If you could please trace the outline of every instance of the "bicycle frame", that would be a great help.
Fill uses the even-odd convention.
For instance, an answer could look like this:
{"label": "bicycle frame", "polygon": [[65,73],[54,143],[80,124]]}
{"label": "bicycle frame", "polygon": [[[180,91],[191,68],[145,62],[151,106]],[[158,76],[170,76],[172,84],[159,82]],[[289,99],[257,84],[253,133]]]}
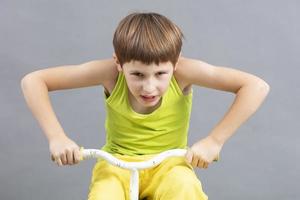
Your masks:
{"label": "bicycle frame", "polygon": [[171,157],[178,156],[180,157],[185,155],[187,151],[186,149],[176,149],[165,151],[146,161],[140,162],[127,162],[119,159],[115,157],[111,154],[101,150],[95,149],[81,149],[82,157],[82,159],[101,158],[107,161],[111,164],[118,167],[129,170],[131,171],[130,188],[130,200],[138,200],[139,196],[139,170],[146,169],[154,167],[158,165],[167,158]]}

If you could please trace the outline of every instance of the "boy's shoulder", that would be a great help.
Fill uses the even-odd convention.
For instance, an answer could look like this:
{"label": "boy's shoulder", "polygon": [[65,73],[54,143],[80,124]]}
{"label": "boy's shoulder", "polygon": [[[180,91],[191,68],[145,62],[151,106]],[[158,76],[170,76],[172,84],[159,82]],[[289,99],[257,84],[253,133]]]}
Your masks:
{"label": "boy's shoulder", "polygon": [[180,85],[184,88],[188,87],[188,88],[195,84],[195,85],[207,87],[213,87],[221,76],[220,75],[218,76],[216,72],[216,67],[201,60],[183,57],[181,56],[178,61],[177,67],[175,72],[174,73]]}
{"label": "boy's shoulder", "polygon": [[105,68],[104,74],[106,78],[102,85],[104,88],[106,93],[111,93],[117,81],[118,75],[119,73],[117,67],[113,58],[109,59],[106,59],[105,62],[106,63],[105,65],[101,65],[101,63],[105,60],[99,60],[95,61],[95,63],[99,63],[99,67],[101,67]]}
{"label": "boy's shoulder", "polygon": [[183,94],[188,95],[192,87],[192,85],[187,79],[186,73],[188,73],[188,69],[189,64],[191,61],[191,59],[181,56],[180,58],[179,56],[178,62],[176,68],[176,69],[174,72],[174,77],[175,77],[177,82],[183,93]]}

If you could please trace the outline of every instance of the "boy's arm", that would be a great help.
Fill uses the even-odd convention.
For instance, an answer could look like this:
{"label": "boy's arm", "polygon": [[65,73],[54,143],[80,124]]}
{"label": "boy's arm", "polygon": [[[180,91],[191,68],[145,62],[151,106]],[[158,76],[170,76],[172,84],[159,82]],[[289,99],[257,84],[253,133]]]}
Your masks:
{"label": "boy's arm", "polygon": [[[223,118],[213,129],[208,136],[207,143],[213,140],[221,146],[225,143],[227,139],[231,137],[236,130],[257,110],[264,100],[268,93],[270,88],[268,84],[263,80],[256,76],[245,72],[230,68],[218,66],[214,66],[199,60],[190,59],[186,58],[182,58],[179,63],[177,70],[181,77],[187,85],[192,84],[215,89],[234,93],[236,96],[233,103]],[[203,159],[203,165],[207,162],[211,162],[215,157],[202,155]],[[199,141],[204,147],[203,141]]]}
{"label": "boy's arm", "polygon": [[[21,87],[26,101],[29,108],[38,122],[49,141],[49,145],[54,141],[63,141],[68,144],[69,148],[77,148],[77,146],[68,139],[54,112],[47,92],[50,91],[75,88],[91,86],[101,84],[105,84],[109,76],[115,68],[112,60],[103,60],[101,61],[94,61],[78,65],[74,65],[55,67],[35,71],[24,76],[21,82]],[[57,157],[62,156],[62,162],[66,163],[69,161],[68,156],[71,157],[70,153],[70,149],[65,149],[60,146],[61,151],[67,151],[67,153],[63,152],[54,152],[54,154],[62,154],[60,155],[52,155]]]}
{"label": "boy's arm", "polygon": [[57,90],[78,88],[91,86],[102,85],[106,85],[107,81],[111,81],[111,76],[117,73],[117,68],[113,60],[114,59],[107,59],[103,60],[96,60],[77,65],[68,65],[52,67],[35,71],[26,75],[22,80],[22,84],[28,82],[32,79],[37,78],[44,82],[47,87],[48,91],[53,91]]}

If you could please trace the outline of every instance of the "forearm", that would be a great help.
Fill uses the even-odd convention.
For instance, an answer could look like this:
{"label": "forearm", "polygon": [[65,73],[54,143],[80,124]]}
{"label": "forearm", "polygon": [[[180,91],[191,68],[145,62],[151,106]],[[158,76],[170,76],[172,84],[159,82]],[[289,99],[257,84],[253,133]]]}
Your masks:
{"label": "forearm", "polygon": [[52,108],[49,97],[48,93],[48,89],[45,83],[37,77],[31,76],[27,76],[22,79],[21,84],[22,91],[27,104],[32,113],[37,120],[40,126],[48,139],[49,140],[57,136],[62,136],[64,133],[63,129],[60,124]]}
{"label": "forearm", "polygon": [[219,123],[212,130],[209,135],[216,139],[220,144],[224,144],[234,133],[251,115],[255,113],[255,112],[260,106],[266,97],[269,91],[269,86],[264,82],[257,82],[253,81],[245,85],[239,89],[237,93],[234,101],[227,112]]}

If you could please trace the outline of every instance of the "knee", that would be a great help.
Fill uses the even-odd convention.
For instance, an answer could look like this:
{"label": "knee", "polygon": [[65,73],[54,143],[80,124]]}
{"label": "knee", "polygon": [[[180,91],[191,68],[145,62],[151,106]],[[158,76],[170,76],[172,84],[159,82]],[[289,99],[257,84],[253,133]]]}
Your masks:
{"label": "knee", "polygon": [[162,179],[160,184],[155,193],[155,198],[153,199],[174,199],[183,200],[181,199],[197,200],[201,199],[202,200],[207,200],[207,195],[203,192],[200,180],[199,180],[194,172],[190,169],[186,167],[181,166],[177,166],[173,168],[162,178]]}
{"label": "knee", "polygon": [[88,195],[88,199],[91,200],[109,200],[120,199],[125,200],[126,192],[122,185],[122,183],[118,179],[114,177],[111,177],[91,184],[90,186],[90,190]]}
{"label": "knee", "polygon": [[177,189],[179,190],[188,191],[197,190],[201,190],[202,192],[202,185],[200,181],[197,177],[195,173],[190,168],[182,166],[174,166],[163,178],[162,183],[170,188],[171,188],[176,191]]}

